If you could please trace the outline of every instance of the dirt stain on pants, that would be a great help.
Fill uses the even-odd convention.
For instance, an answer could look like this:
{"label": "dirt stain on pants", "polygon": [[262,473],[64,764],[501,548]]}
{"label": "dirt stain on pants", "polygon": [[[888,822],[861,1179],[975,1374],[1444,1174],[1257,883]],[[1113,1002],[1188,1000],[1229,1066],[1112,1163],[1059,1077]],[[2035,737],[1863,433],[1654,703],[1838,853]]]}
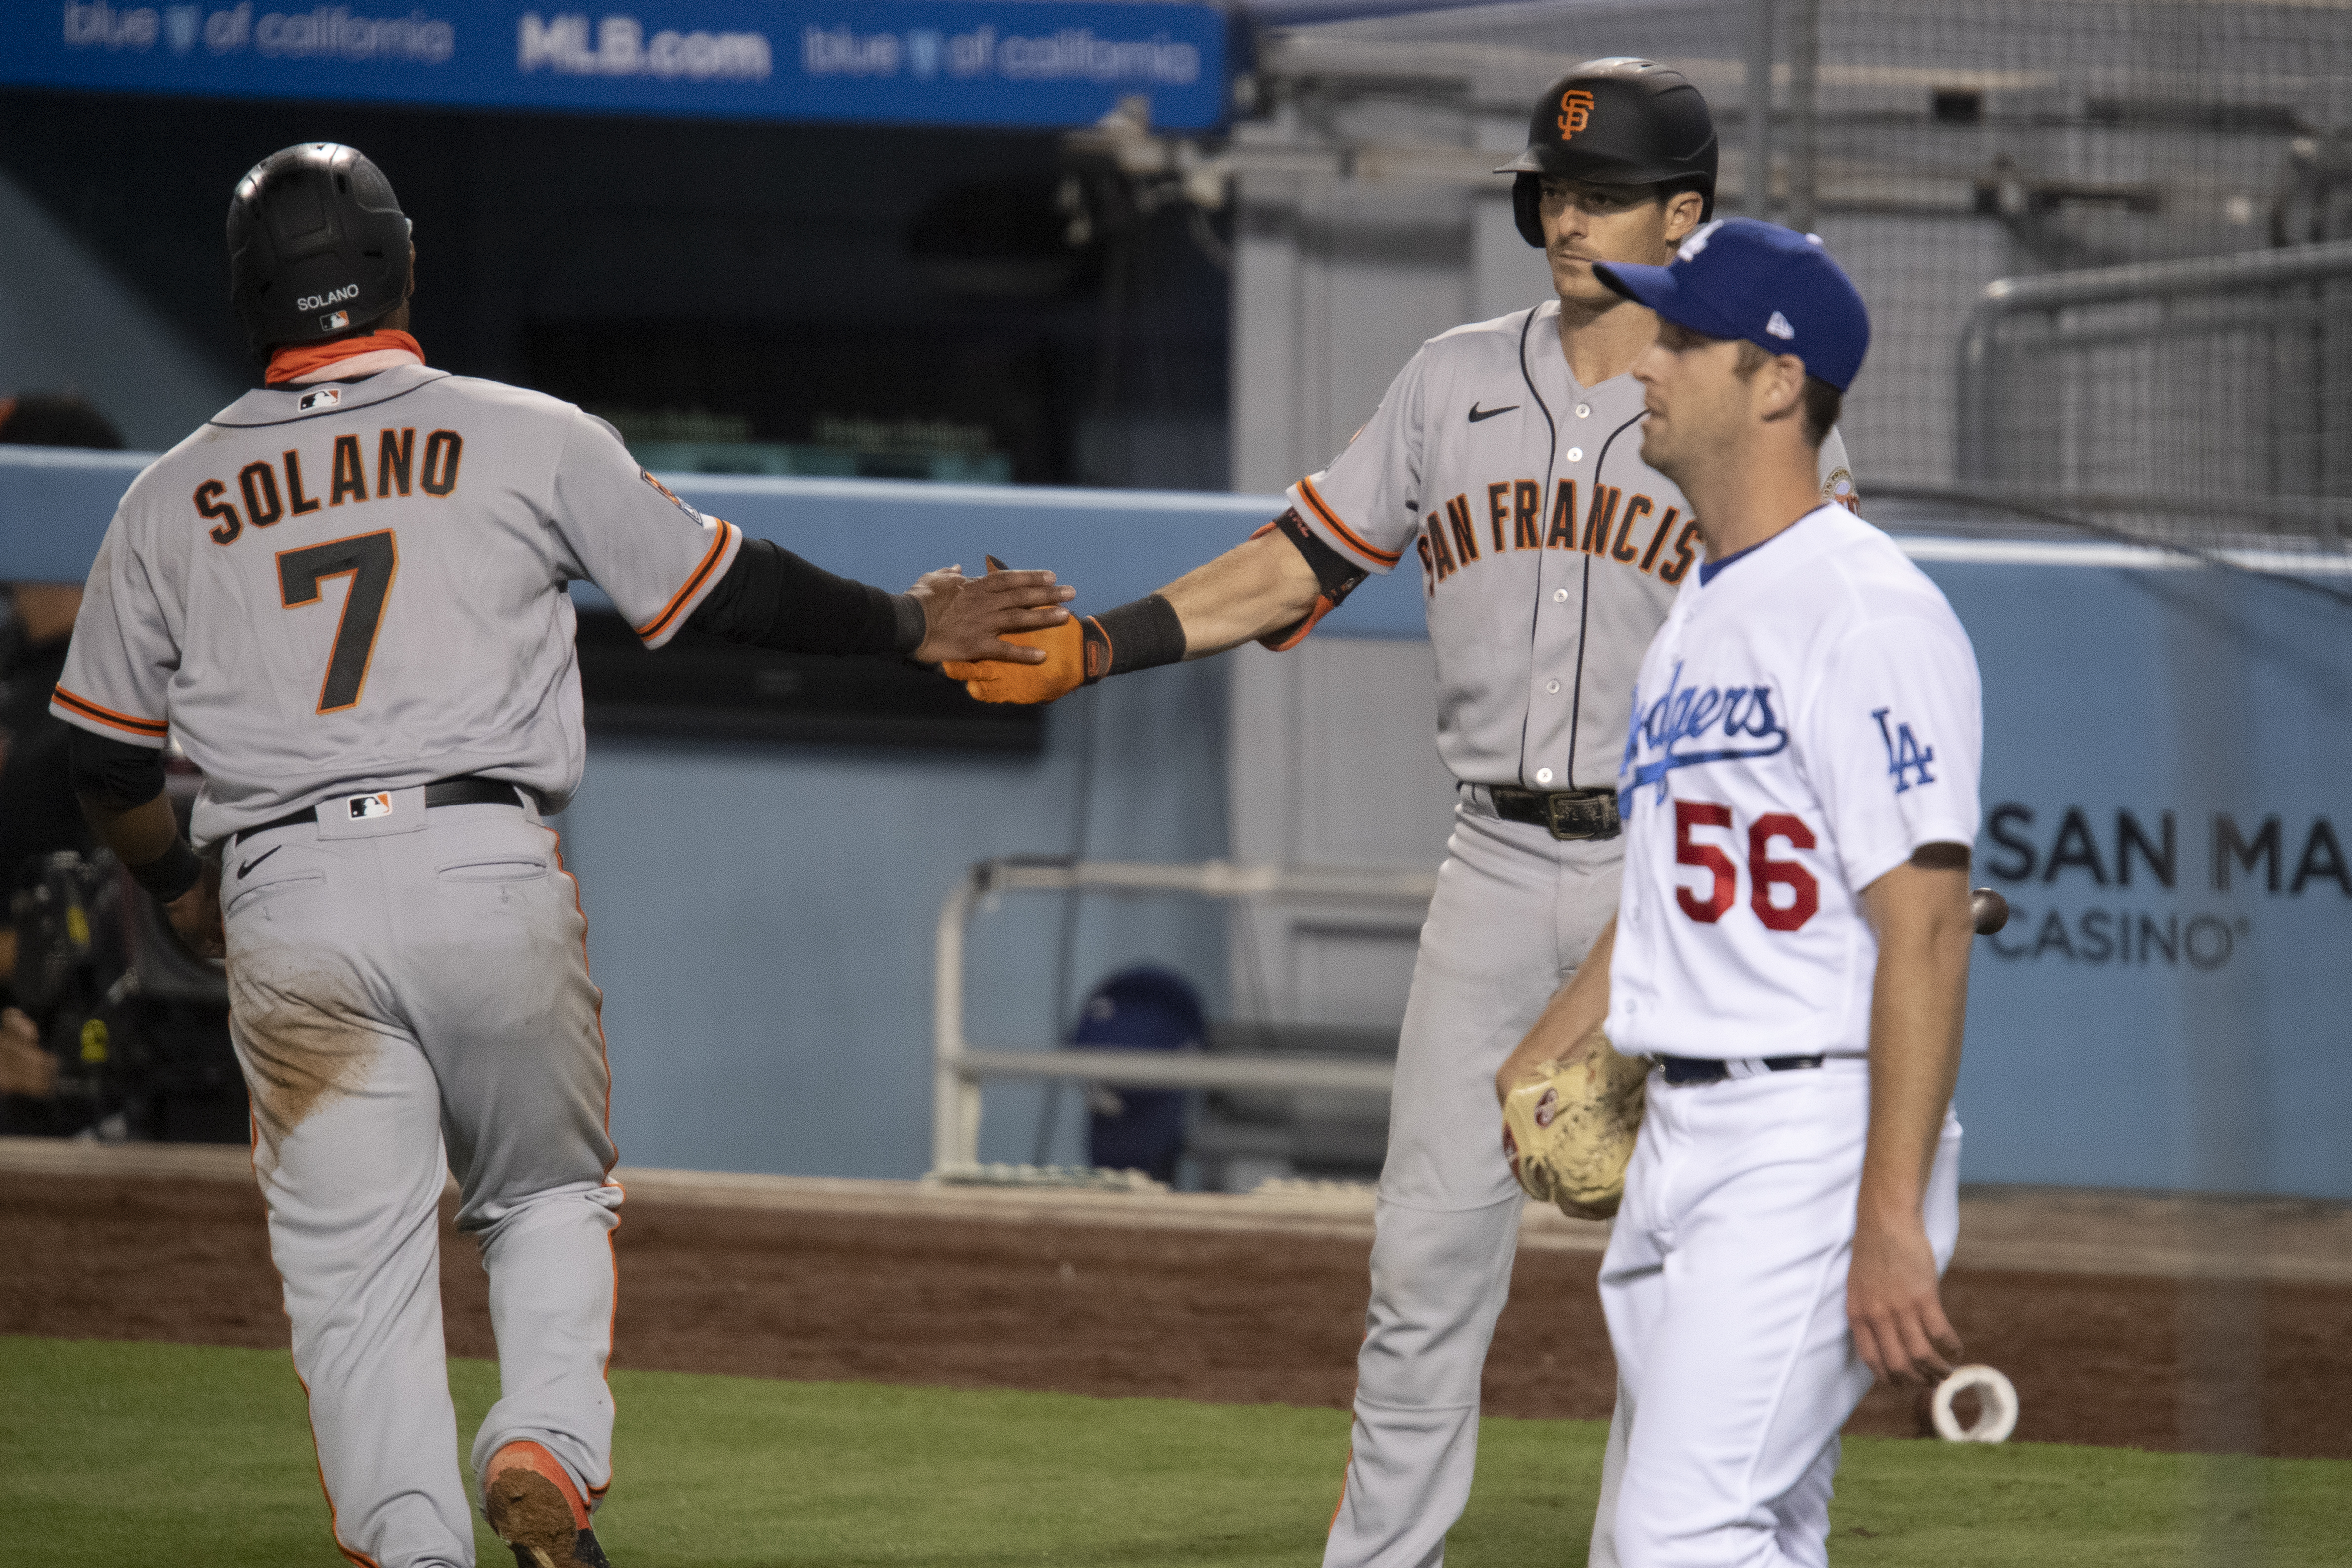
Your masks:
{"label": "dirt stain on pants", "polygon": [[233,1033],[244,1063],[258,1131],[257,1157],[274,1164],[278,1143],[325,1104],[361,1089],[382,1041],[365,1020],[361,999],[350,978],[320,968],[275,965],[232,959],[227,967]]}

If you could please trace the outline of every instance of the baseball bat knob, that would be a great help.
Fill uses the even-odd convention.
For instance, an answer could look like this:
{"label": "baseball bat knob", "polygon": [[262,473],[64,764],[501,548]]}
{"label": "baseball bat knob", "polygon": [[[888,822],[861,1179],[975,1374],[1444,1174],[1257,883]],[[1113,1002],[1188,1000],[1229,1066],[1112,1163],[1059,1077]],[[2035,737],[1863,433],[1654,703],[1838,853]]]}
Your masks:
{"label": "baseball bat knob", "polygon": [[2008,902],[2002,894],[1988,887],[1979,887],[1972,892],[1970,900],[1974,929],[1977,934],[1989,936],[2002,930],[2008,921],[2010,910]]}

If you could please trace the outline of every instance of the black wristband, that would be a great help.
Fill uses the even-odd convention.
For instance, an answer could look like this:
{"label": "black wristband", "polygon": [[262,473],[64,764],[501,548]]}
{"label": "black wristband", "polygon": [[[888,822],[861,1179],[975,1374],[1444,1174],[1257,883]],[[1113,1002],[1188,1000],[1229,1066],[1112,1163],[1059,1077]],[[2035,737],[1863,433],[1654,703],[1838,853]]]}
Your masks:
{"label": "black wristband", "polygon": [[1187,643],[1181,620],[1163,595],[1156,594],[1085,619],[1084,629],[1089,647],[1087,661],[1087,685],[1106,676],[1179,662],[1184,658]]}
{"label": "black wristband", "polygon": [[202,863],[184,839],[175,835],[170,848],[159,858],[127,868],[134,880],[163,904],[169,905],[194,887],[202,876]]}

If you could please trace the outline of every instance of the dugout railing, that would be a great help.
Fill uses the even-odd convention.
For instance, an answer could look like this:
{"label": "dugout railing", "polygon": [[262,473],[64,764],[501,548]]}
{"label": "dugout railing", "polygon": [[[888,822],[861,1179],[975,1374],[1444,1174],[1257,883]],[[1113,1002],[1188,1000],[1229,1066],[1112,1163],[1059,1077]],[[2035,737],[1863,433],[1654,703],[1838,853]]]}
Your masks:
{"label": "dugout railing", "polygon": [[1161,863],[1006,858],[976,862],[942,901],[935,945],[933,1173],[967,1168],[978,1163],[982,1084],[988,1079],[1075,1080],[1130,1089],[1336,1090],[1388,1093],[1393,1083],[1393,1064],[1340,1057],[1102,1049],[976,1047],[965,1035],[964,943],[971,917],[985,899],[1011,891],[1075,891],[1135,896],[1186,895],[1220,900],[1266,898],[1328,899],[1425,907],[1436,889],[1434,873],[1331,867],[1286,867],[1225,862]]}
{"label": "dugout railing", "polygon": [[2265,543],[2340,555],[2352,526],[2352,239],[2000,279],[1984,288],[1960,335],[1957,367],[1956,485],[1934,499],[2016,502],[2100,515],[2136,538],[2195,548]]}

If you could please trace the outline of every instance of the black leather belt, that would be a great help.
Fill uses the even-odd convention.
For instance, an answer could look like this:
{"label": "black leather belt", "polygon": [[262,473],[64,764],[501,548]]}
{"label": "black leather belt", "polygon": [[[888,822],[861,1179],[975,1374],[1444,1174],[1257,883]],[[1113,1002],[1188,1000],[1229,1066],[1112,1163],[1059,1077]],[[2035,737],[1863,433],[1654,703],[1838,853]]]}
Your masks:
{"label": "black leather belt", "polygon": [[[424,805],[428,808],[478,804],[506,805],[520,807],[526,803],[520,785],[470,775],[432,782],[424,787]],[[286,827],[319,823],[324,812],[372,798],[368,791],[341,795],[236,833],[231,842],[236,846],[261,834]],[[350,813],[355,820],[373,814],[362,809],[353,809]]]}
{"label": "black leather belt", "polygon": [[1621,831],[1615,791],[1594,789],[1541,792],[1506,786],[1488,786],[1496,815],[1506,820],[1543,826],[1558,840],[1603,840],[1616,837]]}
{"label": "black leather belt", "polygon": [[[1655,1058],[1668,1085],[1679,1087],[1712,1084],[1727,1080],[1731,1076],[1728,1065],[1723,1060],[1662,1055]],[[1821,1054],[1760,1058],[1763,1067],[1775,1073],[1822,1067],[1825,1058]]]}

